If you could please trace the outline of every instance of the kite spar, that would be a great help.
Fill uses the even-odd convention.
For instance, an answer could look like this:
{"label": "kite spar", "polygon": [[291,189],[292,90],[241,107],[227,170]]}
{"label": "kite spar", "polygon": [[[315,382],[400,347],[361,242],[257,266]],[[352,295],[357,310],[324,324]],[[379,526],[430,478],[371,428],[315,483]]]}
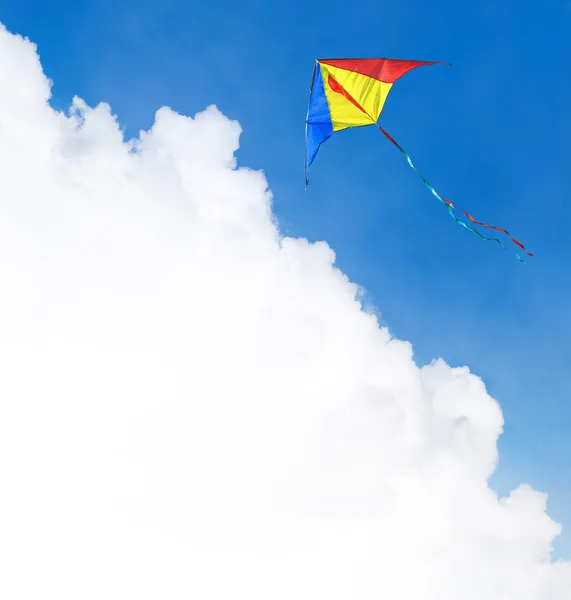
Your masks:
{"label": "kite spar", "polygon": [[[333,133],[352,127],[376,125],[383,134],[405,157],[409,165],[419,176],[434,196],[445,205],[450,216],[460,225],[471,231],[482,240],[493,241],[504,247],[498,238],[485,236],[470,225],[458,219],[453,212],[454,205],[438,193],[416,168],[408,154],[378,122],[386,100],[394,82],[409,71],[417,67],[448,63],[378,58],[362,58],[360,59],[324,59],[316,61],[312,79],[306,123],[305,156],[305,181],[308,186],[308,168],[312,163],[322,143],[329,139]],[[473,224],[504,233],[529,256],[533,256],[522,244],[511,236],[507,230],[480,222],[465,211],[461,211]],[[516,253],[517,258],[523,263],[523,258]]]}

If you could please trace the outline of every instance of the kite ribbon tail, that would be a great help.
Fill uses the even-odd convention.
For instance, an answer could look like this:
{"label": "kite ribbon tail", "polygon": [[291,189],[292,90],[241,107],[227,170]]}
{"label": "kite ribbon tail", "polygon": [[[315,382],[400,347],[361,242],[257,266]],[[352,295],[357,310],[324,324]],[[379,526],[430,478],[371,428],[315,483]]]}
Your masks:
{"label": "kite ribbon tail", "polygon": [[[494,237],[490,238],[483,235],[475,229],[466,223],[460,220],[454,215],[453,210],[454,206],[449,200],[442,198],[418,170],[414,165],[409,155],[382,126],[377,125],[386,138],[401,152],[406,159],[409,165],[417,174],[426,186],[436,198],[446,205],[449,215],[459,224],[475,234],[481,239],[487,241],[496,241],[500,246],[504,247],[500,240]],[[522,248],[527,255],[532,256],[534,254],[527,252],[522,244],[516,240],[505,230],[476,221],[471,215],[464,211],[460,211],[464,214],[474,223],[488,228],[497,230],[507,234],[513,242]],[[520,262],[525,262],[517,252],[516,256]]]}
{"label": "kite ribbon tail", "polygon": [[534,256],[534,254],[527,251],[522,243],[515,239],[511,235],[507,230],[477,221],[475,218],[465,211],[461,210],[461,212],[466,216],[474,223],[480,226],[499,231],[507,235],[513,243],[520,247],[524,251],[526,255],[530,256]]}

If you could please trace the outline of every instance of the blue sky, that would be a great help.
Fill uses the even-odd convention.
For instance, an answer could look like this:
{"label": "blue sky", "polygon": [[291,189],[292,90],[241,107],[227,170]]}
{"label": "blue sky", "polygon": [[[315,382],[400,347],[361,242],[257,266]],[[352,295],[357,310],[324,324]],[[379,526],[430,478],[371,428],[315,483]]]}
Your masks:
{"label": "blue sky", "polygon": [[[173,0],[112,2],[107,0],[80,3],[3,0],[0,20],[12,31],[30,37],[38,46],[44,69],[55,82],[53,105],[64,108],[76,93],[91,104],[108,101],[130,136],[151,125],[156,110],[164,104],[190,116],[212,103],[244,126],[239,164],[265,171],[275,197],[274,207],[284,233],[328,242],[337,254],[338,266],[365,289],[394,335],[412,342],[420,364],[440,356],[453,365],[470,365],[501,404],[506,422],[500,445],[500,467],[492,482],[500,494],[525,481],[549,493],[549,513],[565,526],[563,537],[557,544],[558,555],[571,558],[571,322],[571,242],[567,233],[571,192],[571,111],[571,4],[566,0],[548,0],[542,4],[520,1],[460,3],[449,0],[376,2],[222,1],[214,5]],[[304,119],[314,58],[325,56],[382,56],[451,62],[454,66],[417,69],[395,83],[380,121],[409,152],[418,168],[440,193],[481,219],[507,228],[537,255],[524,266],[516,261],[511,247],[504,251],[456,226],[395,149],[373,128],[338,133],[323,146],[311,170],[309,191],[304,191],[303,168]]]}

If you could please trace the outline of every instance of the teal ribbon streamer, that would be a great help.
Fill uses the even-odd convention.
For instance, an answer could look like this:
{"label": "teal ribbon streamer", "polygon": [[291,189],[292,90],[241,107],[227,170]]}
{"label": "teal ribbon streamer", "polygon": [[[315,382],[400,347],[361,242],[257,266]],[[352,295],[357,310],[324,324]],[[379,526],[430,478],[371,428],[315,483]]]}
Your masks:
{"label": "teal ribbon streamer", "polygon": [[[492,238],[484,236],[478,231],[469,225],[457,218],[453,212],[452,208],[448,202],[444,200],[423,176],[414,165],[409,155],[396,141],[392,136],[379,125],[378,124],[379,129],[387,138],[405,157],[410,167],[414,170],[434,196],[445,205],[450,216],[458,224],[464,227],[475,234],[481,239],[487,241],[496,241],[500,246],[505,247],[498,238]],[[515,253],[520,262],[525,262],[521,256],[517,253]]]}

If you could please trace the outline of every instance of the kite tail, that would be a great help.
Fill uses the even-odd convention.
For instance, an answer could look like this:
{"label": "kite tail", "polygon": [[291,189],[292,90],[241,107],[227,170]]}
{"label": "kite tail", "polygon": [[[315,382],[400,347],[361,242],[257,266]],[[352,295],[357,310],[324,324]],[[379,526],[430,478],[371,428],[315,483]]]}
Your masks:
{"label": "kite tail", "polygon": [[530,256],[534,256],[534,254],[527,251],[522,243],[515,239],[511,235],[507,230],[487,224],[478,221],[471,215],[465,211],[461,210],[460,212],[467,216],[472,222],[480,226],[496,230],[501,232],[505,234],[509,237],[511,241],[522,249],[526,255]]}
{"label": "kite tail", "polygon": [[[387,138],[405,157],[409,165],[418,175],[433,195],[445,205],[450,216],[460,225],[471,231],[481,239],[487,241],[496,241],[500,246],[504,247],[500,240],[494,237],[490,238],[483,235],[475,229],[466,223],[458,219],[453,212],[454,205],[448,200],[441,197],[416,168],[407,152],[400,146],[392,136],[379,125],[379,129]],[[510,240],[522,249],[527,255],[532,256],[519,241],[515,240],[506,230],[480,222],[475,219],[468,213],[464,211],[460,211],[471,221],[475,224],[504,233],[510,237]],[[516,255],[520,262],[525,262],[517,252]]]}

